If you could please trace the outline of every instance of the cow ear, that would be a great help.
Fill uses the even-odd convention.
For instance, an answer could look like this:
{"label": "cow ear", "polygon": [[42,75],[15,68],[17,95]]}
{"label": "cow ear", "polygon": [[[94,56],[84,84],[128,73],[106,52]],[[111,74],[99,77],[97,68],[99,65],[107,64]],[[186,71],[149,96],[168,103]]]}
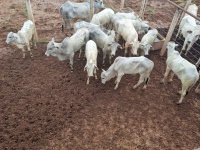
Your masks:
{"label": "cow ear", "polygon": [[103,70],[102,68],[102,72],[105,72],[104,68]]}
{"label": "cow ear", "polygon": [[175,47],[178,47],[180,45],[176,44],[175,43]]}

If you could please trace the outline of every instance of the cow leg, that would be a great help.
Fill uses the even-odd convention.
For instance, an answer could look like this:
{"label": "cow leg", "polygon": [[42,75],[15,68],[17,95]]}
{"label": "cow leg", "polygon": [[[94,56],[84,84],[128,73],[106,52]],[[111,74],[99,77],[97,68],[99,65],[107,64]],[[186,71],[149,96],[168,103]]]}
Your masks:
{"label": "cow leg", "polygon": [[[135,89],[143,82],[144,82],[145,77],[144,73],[142,76],[141,74],[138,82],[136,85],[134,85],[133,89]],[[147,86],[144,86],[144,90],[146,87]]]}
{"label": "cow leg", "polygon": [[70,29],[71,27],[71,23],[70,25],[71,19],[69,18],[67,18],[67,29]]}
{"label": "cow leg", "polygon": [[116,82],[116,84],[114,88],[116,90],[118,88],[119,82],[120,82],[122,77],[124,74],[122,73],[118,73],[117,78],[115,82]]}
{"label": "cow leg", "polygon": [[78,57],[79,61],[81,56],[82,51],[82,47],[81,46],[79,54],[79,59]]}
{"label": "cow leg", "polygon": [[169,83],[173,81],[174,73],[175,72],[171,71],[170,76],[170,78],[168,82],[169,82]]}
{"label": "cow leg", "polygon": [[118,42],[120,37],[120,34],[118,32],[116,35],[116,42]]}
{"label": "cow leg", "polygon": [[181,104],[186,94],[188,87],[187,87],[184,85],[182,85],[181,97],[179,101],[178,100],[177,104]]}
{"label": "cow leg", "polygon": [[161,83],[164,83],[165,85],[165,81],[171,70],[168,66],[166,69],[166,71],[162,80],[161,79]]}
{"label": "cow leg", "polygon": [[176,35],[175,40],[177,39],[180,33],[181,29],[180,26]]}
{"label": "cow leg", "polygon": [[124,57],[126,57],[128,48],[128,43],[125,43],[125,48]]}
{"label": "cow leg", "polygon": [[184,41],[183,48],[182,46],[181,55],[183,51],[184,52],[186,48],[188,39],[187,36]]}
{"label": "cow leg", "polygon": [[27,46],[29,53],[30,51],[30,56],[33,57],[33,55],[31,51],[29,43],[28,42]]}
{"label": "cow leg", "polygon": [[74,52],[70,57],[70,64],[71,72],[73,72],[73,64]]}
{"label": "cow leg", "polygon": [[103,60],[102,64],[104,65],[105,63],[106,53],[103,49]]}
{"label": "cow leg", "polygon": [[194,43],[194,42],[193,40],[188,46],[185,54],[186,56],[193,45]]}
{"label": "cow leg", "polygon": [[111,64],[112,57],[110,53],[109,56],[109,63]]}
{"label": "cow leg", "polygon": [[147,75],[146,73],[145,81],[144,79],[145,83],[143,89],[144,91],[146,88],[148,83],[150,78],[149,79],[150,73],[148,73]]}
{"label": "cow leg", "polygon": [[87,86],[89,83],[89,79],[90,77],[88,75],[87,80],[87,84],[86,82]]}
{"label": "cow leg", "polygon": [[22,49],[23,56],[22,57],[24,60],[26,52],[25,51],[24,46]]}
{"label": "cow leg", "polygon": [[95,79],[98,79],[96,72],[96,67],[94,70]]}

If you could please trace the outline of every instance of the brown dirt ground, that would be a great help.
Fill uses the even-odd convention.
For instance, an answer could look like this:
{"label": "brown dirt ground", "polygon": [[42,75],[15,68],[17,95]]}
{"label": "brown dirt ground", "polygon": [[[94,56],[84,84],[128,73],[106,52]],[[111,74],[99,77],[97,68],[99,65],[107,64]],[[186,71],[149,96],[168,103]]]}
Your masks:
{"label": "brown dirt ground", "polygon": [[[4,44],[8,32],[19,30],[26,19],[24,12],[25,6],[22,0],[14,3],[13,0],[1,0],[0,5],[0,55],[1,53],[0,65],[0,150],[23,150],[27,149],[38,150],[86,150],[90,149],[103,150],[191,150],[200,147],[200,95],[194,93],[194,87],[181,105],[175,105],[180,96],[176,93],[181,87],[180,81],[175,77],[173,83],[164,85],[159,83],[165,70],[165,57],[159,57],[159,51],[151,51],[150,58],[155,64],[147,90],[143,91],[141,86],[133,91],[132,87],[137,82],[139,75],[133,76],[125,75],[119,85],[118,90],[114,91],[114,81],[113,79],[102,86],[100,79],[96,80],[92,79],[90,84],[86,86],[86,74],[83,70],[85,63],[83,56],[79,62],[76,53],[73,73],[71,73],[66,61],[62,62],[52,57],[46,57],[45,54],[47,41],[54,37],[59,41],[63,39],[65,35],[61,33],[60,18],[57,10],[64,0],[51,1],[47,0],[33,0],[32,5],[38,33],[39,41],[37,50],[33,51],[35,57],[31,59],[28,57],[23,61],[21,52],[14,46]],[[98,67],[102,69],[101,60],[101,54],[98,58]],[[126,1],[126,5],[134,7],[130,1]],[[117,52],[117,55],[122,55],[123,52]],[[161,4],[166,0],[158,0]],[[110,67],[107,63],[104,69]],[[100,78],[101,69],[97,75]],[[65,33],[71,35],[72,31]]]}

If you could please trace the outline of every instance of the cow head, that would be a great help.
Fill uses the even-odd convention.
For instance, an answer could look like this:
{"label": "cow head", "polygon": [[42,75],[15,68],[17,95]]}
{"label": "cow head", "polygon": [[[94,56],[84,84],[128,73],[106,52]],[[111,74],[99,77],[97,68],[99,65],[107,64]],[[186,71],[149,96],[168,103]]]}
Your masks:
{"label": "cow head", "polygon": [[143,50],[145,56],[149,55],[149,51],[151,47],[152,48],[153,47],[149,44],[147,43],[140,43],[139,46],[140,49]]}
{"label": "cow head", "polygon": [[108,44],[108,48],[109,46],[111,50],[111,56],[114,57],[116,52],[118,48],[122,49],[121,45],[120,44],[116,42],[111,42],[113,43]]}
{"label": "cow head", "polygon": [[8,44],[15,41],[17,38],[16,34],[12,32],[9,32],[7,36],[6,43]]}
{"label": "cow head", "polygon": [[[167,53],[170,54],[174,52],[176,47],[179,45],[177,44],[173,41],[169,41],[171,42],[168,42],[167,47]],[[178,52],[178,51],[177,50],[177,52]]]}
{"label": "cow head", "polygon": [[62,47],[62,43],[57,43],[55,42],[55,38],[51,38],[53,39],[47,44],[47,49],[45,53],[46,56],[50,56],[50,55],[55,57],[59,57],[57,58],[62,61],[63,60],[65,60],[64,56],[63,56],[59,53],[59,49],[60,51],[62,49],[61,45]]}
{"label": "cow head", "polygon": [[141,27],[139,31],[138,30],[138,34],[140,34],[147,33],[149,29],[150,28],[148,24],[150,22],[146,21],[141,21]]}
{"label": "cow head", "polygon": [[193,31],[187,31],[188,35],[186,35],[190,37],[189,38],[187,42],[188,44],[192,43],[192,44],[196,42],[198,39],[199,37],[200,39],[200,25],[197,25],[194,29]]}
{"label": "cow head", "polygon": [[105,84],[107,80],[108,81],[109,80],[108,75],[107,75],[105,70],[103,69],[102,68],[101,79],[102,83]]}
{"label": "cow head", "polygon": [[99,10],[104,8],[104,5],[103,0],[95,0],[94,3],[95,12],[98,12]]}
{"label": "cow head", "polygon": [[84,71],[88,70],[87,71],[88,77],[94,76],[93,75],[93,73],[96,68],[98,71],[98,68],[94,63],[90,62],[86,64],[84,68]]}

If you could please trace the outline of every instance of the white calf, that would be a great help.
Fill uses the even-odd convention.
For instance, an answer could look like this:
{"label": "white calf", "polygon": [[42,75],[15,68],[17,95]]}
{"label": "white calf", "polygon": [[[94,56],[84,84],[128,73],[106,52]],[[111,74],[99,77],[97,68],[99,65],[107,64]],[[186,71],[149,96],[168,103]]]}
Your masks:
{"label": "white calf", "polygon": [[136,55],[137,55],[137,51],[139,47],[138,34],[130,21],[126,19],[122,19],[119,23],[117,27],[117,30],[118,34],[122,36],[126,42],[125,45],[125,49],[124,56],[126,56],[127,52],[129,46],[131,46],[131,54]]}
{"label": "white calf", "polygon": [[133,87],[134,89],[138,87],[142,82],[145,82],[143,89],[146,89],[147,83],[148,83],[150,74],[154,66],[154,65],[153,61],[152,61],[147,58],[143,56],[137,57],[122,57],[120,56],[116,58],[114,62],[109,68],[107,71],[103,70],[103,72],[101,74],[102,83],[104,84],[112,78],[115,78],[113,77],[117,76],[117,78],[115,82],[116,85],[114,89],[116,90],[121,79],[124,74],[130,74],[134,75],[136,74],[140,74],[140,78],[137,84]]}
{"label": "white calf", "polygon": [[22,49],[23,54],[23,58],[25,58],[25,45],[30,53],[31,57],[33,57],[33,55],[31,51],[29,42],[32,40],[32,43],[34,47],[36,47],[36,43],[34,42],[36,42],[34,38],[34,29],[35,27],[32,21],[31,20],[27,20],[29,21],[24,22],[24,24],[21,30],[20,30],[16,33],[11,32],[9,33],[8,33],[6,41],[7,44],[11,43],[15,44],[18,48]]}
{"label": "white calf", "polygon": [[98,70],[97,65],[97,57],[98,53],[96,43],[94,41],[90,40],[86,43],[85,55],[87,60],[87,62],[84,68],[84,71],[87,70],[87,83],[85,84],[89,84],[89,79],[92,75],[93,77],[93,72],[95,76],[95,79],[97,79],[96,70]]}
{"label": "white calf", "polygon": [[[185,39],[184,42],[181,52],[186,50],[186,54],[187,56],[188,52],[194,43],[196,42],[200,35],[200,24],[198,27],[196,20],[191,16],[186,14],[182,19],[180,24],[179,27],[178,32],[176,36],[176,38],[178,37],[180,33],[182,34]],[[187,10],[189,12],[196,16],[197,16],[198,7],[194,4],[192,5],[190,5]],[[186,48],[187,45],[187,50]]]}
{"label": "white calf", "polygon": [[144,54],[145,55],[149,55],[149,51],[152,46],[154,42],[157,37],[158,33],[158,30],[156,29],[151,29],[153,30],[149,30],[147,34],[144,35],[141,41],[140,45],[140,49],[143,50]]}
{"label": "white calf", "polygon": [[96,14],[94,14],[92,20],[90,22],[95,24],[100,25],[110,24],[112,16],[114,15],[114,11],[113,10],[109,8],[105,8],[105,9]]}
{"label": "white calf", "polygon": [[180,99],[177,103],[178,104],[182,103],[183,98],[187,95],[189,91],[195,84],[198,80],[199,79],[199,75],[195,66],[185,59],[181,57],[178,51],[175,51],[175,47],[179,45],[172,42],[168,42],[167,49],[167,57],[166,66],[167,64],[165,75],[164,73],[164,77],[161,82],[161,83],[165,83],[165,81],[171,70],[171,75],[169,81],[170,82],[172,82],[172,79],[175,73],[181,81],[182,85],[182,90],[178,92],[181,94],[181,98]]}

